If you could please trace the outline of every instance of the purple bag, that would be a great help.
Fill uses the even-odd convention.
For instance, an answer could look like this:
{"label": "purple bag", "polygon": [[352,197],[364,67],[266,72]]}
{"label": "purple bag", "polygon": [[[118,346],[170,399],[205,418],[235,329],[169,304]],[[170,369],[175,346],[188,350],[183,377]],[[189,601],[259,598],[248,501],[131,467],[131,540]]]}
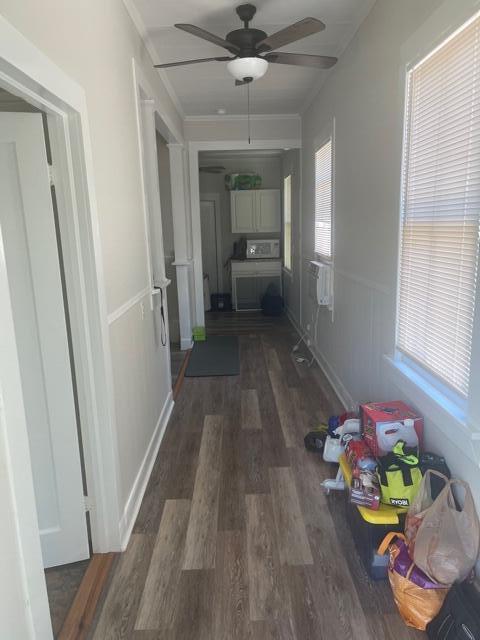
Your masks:
{"label": "purple bag", "polygon": [[394,571],[403,577],[407,578],[416,585],[424,589],[445,589],[445,585],[434,582],[420,569],[415,564],[412,570],[412,561],[408,552],[408,548],[403,540],[399,539],[396,544],[397,544],[399,552],[394,561]]}

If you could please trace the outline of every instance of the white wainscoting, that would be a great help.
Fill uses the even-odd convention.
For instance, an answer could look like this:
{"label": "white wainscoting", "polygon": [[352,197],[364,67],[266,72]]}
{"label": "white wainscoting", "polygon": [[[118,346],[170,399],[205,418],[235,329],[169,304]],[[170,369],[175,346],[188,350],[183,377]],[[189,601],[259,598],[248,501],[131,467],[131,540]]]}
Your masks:
{"label": "white wainscoting", "polygon": [[318,323],[315,331],[315,305],[308,297],[306,282],[307,273],[305,268],[303,274],[304,279],[302,307],[303,328],[308,324],[312,325],[309,335],[311,342],[311,351],[341,400],[347,408],[359,407],[357,403],[375,399],[383,400],[385,392],[383,355],[392,351],[394,331],[394,299],[391,292],[384,286],[335,268],[335,317],[327,309],[321,308],[318,315]]}
{"label": "white wainscoting", "polygon": [[136,295],[117,312],[115,320],[109,326],[113,371],[117,442],[120,468],[119,479],[120,515],[118,525],[120,544],[123,548],[128,541],[163,433],[173,405],[172,398],[169,348],[161,343],[161,324],[159,310],[156,305],[152,311],[148,302],[152,294],[149,288],[142,297]]}
{"label": "white wainscoting", "polygon": [[158,420],[150,442],[135,480],[129,496],[126,502],[120,523],[120,537],[122,546],[122,550],[125,550],[131,535],[152,470],[174,405],[172,392],[170,392],[167,398]]}

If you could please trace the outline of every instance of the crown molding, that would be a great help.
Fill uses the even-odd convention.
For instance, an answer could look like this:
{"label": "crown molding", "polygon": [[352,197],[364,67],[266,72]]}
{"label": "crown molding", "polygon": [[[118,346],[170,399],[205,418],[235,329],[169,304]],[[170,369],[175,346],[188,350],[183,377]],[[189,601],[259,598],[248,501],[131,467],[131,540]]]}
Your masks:
{"label": "crown molding", "polygon": [[[151,59],[154,64],[161,64],[161,61],[155,48],[150,38],[145,24],[139,12],[134,4],[133,0],[123,0],[123,3]],[[168,94],[175,106],[182,120],[185,120],[185,115],[179,99],[173,87],[164,70],[156,70],[162,81]]]}
{"label": "crown molding", "polygon": [[[247,121],[248,117],[247,115],[233,114],[219,115],[215,115],[211,115],[185,116],[183,120],[187,123],[200,122],[212,122],[217,123],[225,121],[229,122],[238,121]],[[282,120],[300,120],[301,116],[295,113],[296,114],[251,114],[250,119],[251,121]]]}

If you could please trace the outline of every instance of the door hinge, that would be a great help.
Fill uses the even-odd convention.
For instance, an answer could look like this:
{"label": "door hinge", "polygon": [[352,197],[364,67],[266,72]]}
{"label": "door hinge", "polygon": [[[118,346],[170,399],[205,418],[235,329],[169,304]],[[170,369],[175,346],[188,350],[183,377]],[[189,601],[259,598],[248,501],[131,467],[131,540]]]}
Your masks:
{"label": "door hinge", "polygon": [[94,506],[92,501],[89,496],[84,496],[84,502],[85,512],[90,512],[92,511]]}
{"label": "door hinge", "polygon": [[53,165],[48,164],[48,170],[49,180],[50,186],[55,186],[55,173]]}

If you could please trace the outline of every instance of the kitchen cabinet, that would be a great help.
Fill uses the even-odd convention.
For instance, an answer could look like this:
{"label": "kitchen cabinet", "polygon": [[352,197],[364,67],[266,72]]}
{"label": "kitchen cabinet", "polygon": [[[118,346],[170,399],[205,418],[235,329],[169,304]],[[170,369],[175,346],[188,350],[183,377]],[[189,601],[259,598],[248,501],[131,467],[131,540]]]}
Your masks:
{"label": "kitchen cabinet", "polygon": [[281,260],[266,260],[256,260],[232,261],[231,265],[233,309],[238,310],[259,310],[261,307],[261,300],[271,282],[276,284],[280,294],[282,291],[282,280],[281,271],[282,265]]}
{"label": "kitchen cabinet", "polygon": [[275,189],[261,189],[259,190],[231,191],[231,211],[232,233],[261,233],[270,232],[279,233],[281,230],[281,212],[280,191]]}

